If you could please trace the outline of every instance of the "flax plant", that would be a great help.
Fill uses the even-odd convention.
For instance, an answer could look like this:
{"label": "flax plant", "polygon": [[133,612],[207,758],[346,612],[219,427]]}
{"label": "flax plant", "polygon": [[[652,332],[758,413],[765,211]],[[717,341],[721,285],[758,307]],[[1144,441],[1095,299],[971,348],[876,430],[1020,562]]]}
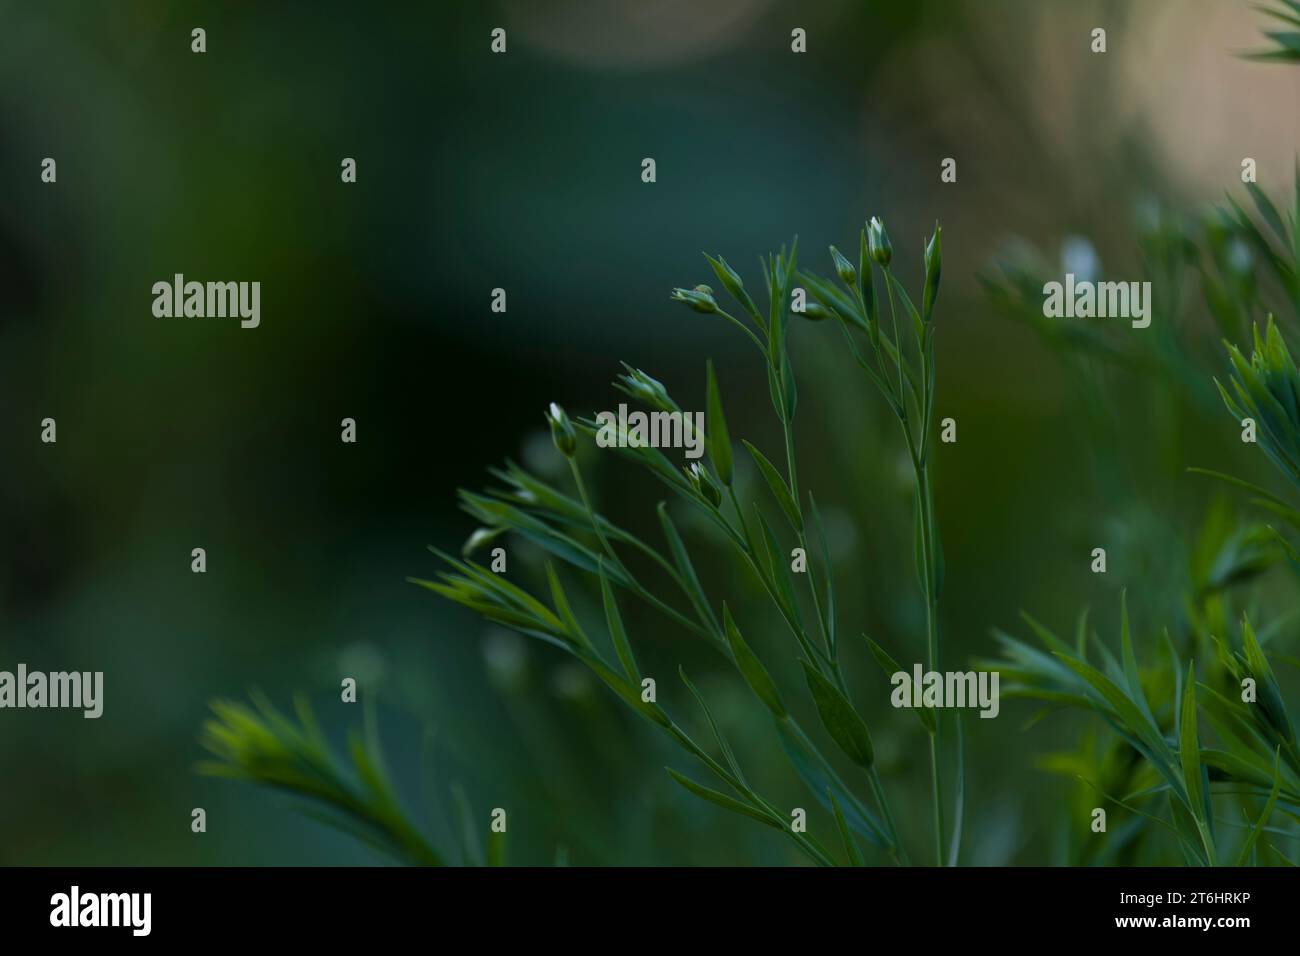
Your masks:
{"label": "flax plant", "polygon": [[[927,663],[931,672],[940,670],[938,606],[944,575],[943,551],[935,515],[930,453],[932,442],[936,374],[933,315],[941,274],[941,231],[937,224],[924,249],[925,280],[919,313],[891,269],[892,249],[884,224],[874,217],[860,238],[857,270],[834,246],[831,250],[843,291],[810,272],[802,276],[820,307],[838,318],[841,332],[857,364],[881,393],[900,426],[914,475],[915,513],[915,557],[918,580],[925,598]],[[936,864],[943,865],[945,852],[940,720],[928,714],[924,724],[929,734],[933,816]],[[959,771],[957,808],[948,862],[956,864],[959,854],[964,775]],[[885,284],[891,328],[882,331],[879,297],[872,273],[880,268]],[[910,353],[899,331],[898,311],[904,310],[904,323],[909,321],[914,345]],[[854,337],[855,330],[866,338],[868,348],[865,355]],[[957,719],[957,745],[960,755],[962,727]]]}
{"label": "flax plant", "polygon": [[[926,279],[919,311],[891,271],[892,248],[883,224],[873,219],[861,233],[857,268],[832,248],[831,255],[842,289],[797,268],[797,244],[761,261],[768,306],[761,310],[738,273],[719,257],[706,257],[718,281],[734,301],[735,315],[703,284],[674,290],[670,298],[701,314],[717,316],[737,328],[758,352],[766,374],[770,400],[782,433],[784,471],[750,441],[741,442],[789,537],[809,557],[802,598],[785,556],[790,550],[768,516],[741,481],[713,362],[706,362],[707,460],[680,469],[661,451],[620,434],[616,452],[648,470],[681,501],[701,514],[738,565],[751,574],[793,639],[809,697],[826,734],[863,778],[871,800],[864,800],[834,766],[790,708],[724,598],[705,592],[686,544],[665,503],[656,509],[666,553],[595,510],[580,461],[580,446],[595,438],[603,425],[592,417],[573,420],[555,404],[545,414],[556,447],[568,464],[575,494],[567,493],[512,463],[491,472],[505,487],[461,494],[462,508],[483,525],[472,544],[509,532],[543,550],[549,603],[473,560],[436,551],[446,567],[437,580],[414,582],[500,625],[527,634],[577,658],[633,710],[660,729],[724,787],[719,791],[670,767],[670,777],[697,797],[781,831],[814,864],[865,863],[860,838],[897,863],[909,863],[877,766],[869,729],[843,670],[831,555],[816,500],[799,482],[793,424],[799,400],[787,337],[791,320],[837,320],[861,367],[879,388],[901,425],[916,479],[916,568],[927,603],[929,661],[939,662],[937,608],[943,573],[928,454],[934,415],[935,361],[932,317],[940,279],[939,229],[925,247]],[[804,831],[748,780],[707,701],[683,670],[679,677],[702,711],[714,743],[708,747],[649,693],[620,606],[620,596],[635,598],[727,658],[773,720],[774,730],[796,772],[832,818],[841,842],[842,858]],[[615,387],[653,412],[681,413],[681,407],[658,380],[628,365]],[[937,864],[945,859],[938,723],[928,713],[923,720],[930,733]],[[599,594],[604,620],[581,622],[559,568],[565,566]],[[675,594],[654,589],[632,566],[630,556],[654,566]],[[882,329],[872,275],[879,270],[890,306],[890,330]],[[814,298],[801,313],[790,308],[799,281]],[[960,842],[959,809],[947,860],[957,862]],[[866,335],[866,359],[854,336]],[[908,328],[911,345],[899,333]]]}
{"label": "flax plant", "polygon": [[[1208,511],[1202,535],[1191,557],[1194,573],[1184,598],[1189,633],[1181,643],[1166,630],[1158,643],[1164,663],[1139,669],[1126,608],[1121,613],[1119,657],[1081,620],[1072,646],[1025,614],[1025,621],[1046,651],[996,630],[1005,656],[984,665],[1002,670],[1004,696],[1038,699],[1049,710],[1078,707],[1099,714],[1142,769],[1124,776],[1107,775],[1081,751],[1052,755],[1050,769],[1068,768],[1112,808],[1126,813],[1124,845],[1134,845],[1137,822],[1172,833],[1185,862],[1200,865],[1294,862],[1277,844],[1300,835],[1300,774],[1293,723],[1270,661],[1267,639],[1240,609],[1232,621],[1233,591],[1261,582],[1261,574],[1284,556],[1300,572],[1300,558],[1292,542],[1275,528],[1238,523],[1221,504]],[[987,293],[1004,311],[1032,325],[1078,370],[1093,409],[1104,404],[1103,372],[1110,369],[1159,377],[1199,415],[1227,407],[1236,428],[1257,428],[1256,445],[1285,478],[1292,492],[1300,490],[1300,376],[1274,312],[1300,319],[1300,172],[1297,165],[1295,206],[1282,212],[1274,198],[1253,183],[1246,184],[1249,204],[1231,197],[1197,223],[1147,215],[1140,239],[1158,307],[1151,335],[1043,319],[1039,294],[1045,272],[1041,257],[1023,251],[998,263],[997,275],[982,277]],[[1212,358],[1181,313],[1197,303],[1181,298],[1180,289],[1199,283],[1202,305],[1222,333],[1230,374],[1222,381],[1207,371]],[[1190,467],[1253,495],[1251,500],[1292,532],[1300,530],[1300,509],[1286,497],[1225,471]],[[1252,337],[1249,353],[1232,341],[1245,333]],[[1215,812],[1234,802],[1240,817]],[[1291,825],[1273,826],[1275,814]],[[1281,616],[1267,634],[1280,630]]]}
{"label": "flax plant", "polygon": [[[1236,632],[1215,640],[1216,658],[1200,680],[1194,661],[1183,662],[1167,634],[1164,643],[1168,666],[1141,670],[1134,648],[1126,603],[1121,602],[1119,657],[1089,627],[1083,614],[1072,645],[1026,614],[1023,618],[1044,649],[998,631],[1005,657],[981,665],[998,668],[1004,676],[1003,696],[1038,699],[1052,708],[1082,708],[1096,713],[1153,773],[1130,775],[1122,791],[1106,791],[1093,779],[1083,778],[1101,800],[1172,833],[1188,865],[1243,865],[1259,862],[1258,849],[1267,848],[1278,862],[1292,862],[1274,844],[1272,834],[1293,839],[1295,831],[1269,826],[1275,810],[1294,821],[1300,820],[1300,759],[1294,726],[1266,653],[1247,616]],[[1246,822],[1216,816],[1215,795],[1235,797]],[[1242,830],[1236,841],[1224,836],[1225,827]],[[1263,810],[1250,811],[1262,799]]]}
{"label": "flax plant", "polygon": [[[797,245],[761,260],[763,305],[722,257],[706,257],[729,303],[704,284],[673,290],[672,300],[732,325],[758,353],[781,436],[781,453],[770,457],[748,440],[733,444],[714,363],[705,362],[706,458],[682,469],[659,449],[623,441],[610,450],[656,478],[673,496],[655,510],[661,541],[653,543],[599,511],[585,469],[600,423],[550,404],[544,416],[569,473],[566,489],[511,462],[491,470],[497,487],[460,493],[460,506],[480,525],[457,556],[434,549],[443,567],[435,580],[411,580],[495,624],[519,632],[577,661],[708,775],[710,786],[674,767],[669,777],[697,799],[775,830],[812,863],[864,865],[872,852],[900,864],[910,864],[879,769],[865,714],[843,665],[832,554],[815,496],[799,479],[794,426],[799,396],[787,336],[792,321],[836,325],[851,355],[897,422],[909,460],[914,504],[914,564],[926,619],[925,656],[930,671],[943,668],[939,615],[945,566],[934,497],[935,307],[941,272],[940,228],[926,241],[919,310],[893,271],[893,246],[882,222],[873,218],[860,233],[856,261],[830,247],[831,280],[798,268]],[[1300,839],[1300,742],[1273,664],[1294,661],[1275,648],[1287,620],[1237,600],[1244,588],[1257,596],[1271,567],[1288,561],[1300,573],[1300,553],[1291,537],[1263,524],[1242,523],[1221,497],[1208,507],[1189,554],[1179,621],[1140,640],[1121,593],[1117,640],[1104,641],[1080,613],[1071,642],[1024,614],[1031,641],[995,630],[1000,656],[981,665],[1002,672],[1002,694],[1038,702],[1034,721],[1061,709],[1096,717],[1078,747],[1043,755],[1039,767],[1084,782],[1068,805],[1071,862],[1131,863],[1163,858],[1157,841],[1166,834],[1187,865],[1295,863],[1284,842]],[[1023,247],[982,279],[991,302],[1035,328],[1078,376],[1097,448],[1115,447],[1119,426],[1107,405],[1111,382],[1126,373],[1160,381],[1172,440],[1213,412],[1257,425],[1257,445],[1288,485],[1280,494],[1222,470],[1190,469],[1249,492],[1252,502],[1291,533],[1300,532],[1300,372],[1285,339],[1300,329],[1300,164],[1290,210],[1253,183],[1202,218],[1174,216],[1157,207],[1139,215],[1137,242],[1153,289],[1155,321],[1145,332],[1044,319],[1040,289],[1055,270]],[[462,791],[459,854],[437,848],[405,814],[390,784],[373,727],[349,737],[346,760],[336,757],[304,702],[290,719],[255,694],[253,706],[218,701],[202,733],[206,773],[247,780],[310,800],[316,815],[399,861],[420,864],[504,862],[504,837],[493,835],[485,856]],[[623,612],[630,600],[725,659],[765,713],[794,773],[822,807],[837,848],[792,825],[788,813],[745,772],[707,699],[682,668],[679,680],[700,711],[702,734],[658,701]],[[791,642],[805,683],[803,708],[776,681],[748,636],[759,628],[748,604],[704,584],[673,511],[683,507],[698,517],[730,564],[753,580]],[[961,717],[920,708],[917,714],[928,742],[934,863],[956,865],[961,857],[965,780]],[[1300,63],[1300,0],[1271,0],[1267,48],[1243,54],[1253,60]],[[479,550],[510,539],[529,543],[543,555],[540,590],[476,561]],[[614,386],[651,412],[683,412],[661,382],[629,364]],[[1112,491],[1133,487],[1133,461],[1101,460]],[[1099,802],[1110,810],[1108,840],[1088,840],[1085,817]],[[1186,313],[1203,307],[1227,351],[1227,374],[1217,344]],[[866,637],[868,650],[888,675],[902,669],[883,645]],[[955,763],[953,812],[945,813],[944,769]],[[809,557],[801,581],[786,561],[792,545]],[[799,720],[811,704],[821,730]],[[791,307],[797,292],[811,297],[800,312]]]}

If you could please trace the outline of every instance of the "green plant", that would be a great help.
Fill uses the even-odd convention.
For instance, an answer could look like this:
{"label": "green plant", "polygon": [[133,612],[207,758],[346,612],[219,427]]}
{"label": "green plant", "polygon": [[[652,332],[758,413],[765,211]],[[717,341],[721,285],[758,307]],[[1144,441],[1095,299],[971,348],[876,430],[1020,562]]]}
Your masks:
{"label": "green plant", "polygon": [[[810,700],[828,736],[867,783],[871,804],[836,769],[793,713],[724,599],[706,591],[677,523],[664,502],[656,508],[665,552],[595,510],[580,460],[604,423],[588,417],[573,421],[555,404],[546,415],[557,448],[567,462],[576,495],[566,493],[513,463],[491,471],[504,487],[460,494],[462,508],[484,526],[470,538],[470,546],[509,532],[545,552],[544,574],[550,603],[475,561],[435,551],[447,567],[436,581],[414,581],[495,623],[529,635],[577,658],[634,711],[659,728],[727,788],[714,790],[670,768],[671,778],[696,796],[781,831],[814,863],[865,862],[858,837],[900,863],[908,862],[875,761],[870,734],[841,663],[842,631],[837,621],[834,574],[822,517],[812,492],[802,493],[797,470],[793,424],[799,400],[787,337],[796,280],[812,295],[801,317],[836,321],[857,362],[900,424],[914,476],[916,569],[926,608],[928,661],[932,669],[941,661],[937,609],[943,583],[943,560],[934,505],[931,452],[936,378],[933,314],[942,268],[938,227],[924,249],[925,278],[919,310],[892,271],[892,246],[882,223],[874,218],[860,234],[857,266],[830,248],[839,285],[797,268],[797,244],[762,261],[768,308],[761,310],[738,275],[722,258],[708,258],[717,279],[739,306],[739,318],[723,307],[707,284],[673,291],[671,299],[736,326],[762,357],[772,406],[784,440],[784,472],[752,443],[741,442],[786,531],[781,535],[760,503],[741,504],[749,492],[738,468],[713,363],[706,363],[707,461],[677,468],[663,452],[618,433],[617,451],[661,481],[677,500],[701,515],[735,564],[752,575],[794,640]],[[716,747],[702,745],[657,700],[637,660],[620,605],[619,594],[634,597],[727,658],[774,721],[774,730],[796,772],[833,819],[844,851],[840,859],[749,783],[708,703],[683,670],[679,677],[702,711]],[[950,842],[945,841],[941,721],[926,713],[923,720],[930,739],[935,862],[958,862],[964,781],[957,725],[957,799]],[[683,413],[661,382],[629,365],[615,387],[656,414]],[[602,620],[581,622],[559,568],[576,572],[580,588],[599,593]],[[806,588],[796,587],[783,535],[807,558]],[[652,572],[668,585],[667,590],[645,583]],[[887,329],[881,299],[889,302]]]}
{"label": "green plant", "polygon": [[[1121,609],[1119,657],[1089,629],[1083,615],[1072,647],[1026,614],[1023,619],[1045,648],[1045,652],[1002,632],[996,632],[1006,657],[984,665],[999,668],[1007,682],[1003,694],[1041,700],[1053,707],[1077,707],[1095,712],[1154,772],[1154,781],[1137,776],[1121,794],[1106,790],[1094,780],[1083,778],[1106,801],[1171,832],[1189,864],[1253,863],[1260,836],[1266,832],[1293,834],[1268,828],[1274,809],[1300,821],[1300,760],[1294,728],[1270,664],[1248,618],[1230,641],[1216,641],[1215,680],[1197,681],[1194,661],[1185,666],[1171,641],[1165,640],[1168,668],[1140,669],[1134,648],[1126,605]],[[1237,821],[1215,817],[1215,793],[1234,796],[1248,819],[1252,799],[1266,801],[1230,854],[1228,841],[1217,831],[1238,825]],[[1219,745],[1209,746],[1199,715],[1203,714]],[[1089,660],[1090,645],[1098,658],[1098,665]],[[1281,860],[1281,851],[1264,842]]]}
{"label": "green plant", "polygon": [[[1006,656],[990,664],[1010,679],[1003,693],[1096,712],[1116,734],[1120,751],[1140,760],[1097,761],[1094,746],[1051,756],[1047,769],[1071,772],[1129,815],[1123,843],[1136,849],[1143,836],[1131,829],[1143,820],[1172,832],[1187,863],[1257,862],[1261,845],[1270,851],[1269,861],[1290,861],[1263,833],[1289,839],[1294,831],[1268,825],[1273,812],[1297,819],[1297,758],[1294,731],[1269,659],[1246,614],[1238,612],[1232,627],[1233,591],[1254,582],[1285,553],[1299,570],[1295,548],[1273,528],[1240,523],[1219,503],[1208,511],[1200,538],[1189,556],[1192,574],[1184,596],[1185,620],[1161,642],[1167,663],[1139,671],[1126,610],[1122,614],[1119,658],[1088,630],[1084,614],[1072,648],[1027,615],[1026,621],[1047,652],[996,631]],[[1210,381],[1240,427],[1258,427],[1258,445],[1293,486],[1300,484],[1300,376],[1271,310],[1300,314],[1296,221],[1300,214],[1300,167],[1296,168],[1297,207],[1283,215],[1266,191],[1247,183],[1253,212],[1232,198],[1195,224],[1147,213],[1141,246],[1160,311],[1150,337],[1102,327],[1073,327],[1043,318],[1037,293],[1048,270],[1041,256],[1024,248],[999,262],[997,276],[981,277],[987,292],[1007,313],[1035,327],[1078,373],[1091,410],[1101,409],[1116,379],[1105,377],[1108,368],[1161,377],[1174,395],[1186,395],[1195,414],[1210,410],[1202,383]],[[1208,356],[1182,313],[1187,305],[1178,294],[1190,277],[1199,281],[1205,309],[1225,337],[1236,337],[1267,312],[1265,333],[1254,327],[1250,358],[1225,338],[1232,373],[1226,385],[1207,374]],[[1300,513],[1282,497],[1242,478],[1201,468],[1190,469],[1252,492],[1252,502],[1299,529]],[[1215,816],[1215,806],[1235,798],[1247,823]],[[1201,681],[1181,661],[1197,655],[1202,663]],[[1092,419],[1099,432],[1112,424],[1103,412]],[[1101,659],[1097,665],[1088,659],[1090,646]]]}
{"label": "green plant", "polygon": [[1266,14],[1282,22],[1292,29],[1272,31],[1265,31],[1265,36],[1275,43],[1272,48],[1248,54],[1249,58],[1266,61],[1300,62],[1300,28],[1300,8],[1300,3],[1295,0],[1278,0],[1279,6],[1259,8]]}
{"label": "green plant", "polygon": [[[944,575],[931,457],[935,386],[933,307],[940,273],[939,229],[927,245],[919,310],[890,271],[893,252],[882,225],[873,219],[861,235],[856,263],[832,247],[830,281],[798,268],[795,248],[763,260],[764,307],[722,258],[708,259],[717,280],[737,305],[723,305],[708,285],[673,290],[673,300],[729,323],[758,351],[780,434],[780,454],[765,455],[758,435],[733,446],[714,363],[706,363],[707,457],[682,470],[658,449],[624,445],[615,452],[671,489],[671,502],[654,510],[659,536],[600,512],[592,459],[599,422],[550,406],[545,417],[571,483],[564,485],[512,463],[491,471],[499,487],[460,494],[461,505],[480,525],[457,558],[436,551],[445,566],[438,580],[416,583],[570,657],[714,778],[710,787],[672,767],[671,779],[707,803],[779,831],[812,862],[862,864],[878,854],[903,864],[912,860],[892,813],[860,691],[847,668],[830,545],[816,501],[798,475],[793,423],[799,402],[788,339],[795,287],[810,294],[802,318],[837,326],[850,354],[901,428],[913,491],[915,557],[930,669],[942,666],[938,610]],[[1224,494],[1180,511],[1171,497],[1200,495],[1199,482],[1167,483],[1158,506],[1133,490],[1155,487],[1151,460],[1185,469],[1190,435],[1200,456],[1235,442],[1234,429],[1204,429],[1222,399],[1238,424],[1248,417],[1259,426],[1258,444],[1291,485],[1300,484],[1300,374],[1285,343],[1288,320],[1300,320],[1300,173],[1294,211],[1252,183],[1206,215],[1186,216],[1152,201],[1139,206],[1136,222],[1142,268],[1152,284],[1155,324],[1138,335],[1116,324],[1045,321],[1040,290],[1056,267],[1023,245],[982,279],[992,302],[1033,327],[1077,377],[1102,486],[1128,544],[1110,540],[1112,565],[1143,581],[1143,604],[1160,608],[1166,629],[1132,627],[1123,597],[1118,644],[1103,643],[1081,614],[1072,644],[1026,616],[1039,647],[998,631],[1005,694],[1041,702],[1035,720],[1061,709],[1081,712],[1078,744],[1042,755],[1039,768],[1078,781],[1065,804],[1060,854],[1069,863],[1290,863],[1300,811],[1300,768],[1293,725],[1274,666],[1297,661],[1279,652],[1289,618],[1272,606],[1295,601],[1272,570],[1286,556],[1300,570],[1300,554],[1276,529],[1239,517]],[[207,769],[320,800],[333,821],[398,859],[421,863],[453,861],[404,820],[374,744],[353,739],[349,764],[333,757],[307,713],[288,721],[259,701],[257,710],[221,703],[204,739],[220,760]],[[663,621],[673,639],[687,633],[721,656],[768,715],[793,770],[826,811],[819,822],[840,848],[792,825],[769,774],[742,770],[745,749],[728,740],[721,693],[678,672],[702,713],[697,733],[646,689],[655,626]],[[965,784],[960,721],[939,711],[917,710],[929,748],[934,862],[959,861]],[[680,414],[683,409],[658,380],[627,365],[615,388],[653,413]],[[1300,529],[1300,508],[1246,478],[1198,469],[1250,492],[1253,502],[1294,531]],[[804,692],[793,695],[762,638],[772,619],[792,637]],[[509,535],[546,557],[536,566],[518,548],[509,578],[476,562],[473,555]],[[1297,61],[1297,33],[1272,32],[1258,59]],[[1086,818],[1099,801],[1110,811],[1107,840],[1090,839]],[[884,645],[867,637],[864,646],[888,675],[901,669]],[[462,809],[462,859],[479,862],[469,813]],[[1171,570],[1159,583],[1140,570],[1140,546]],[[746,574],[776,615],[757,613],[738,579]],[[1300,27],[1296,0],[1280,0],[1269,16]],[[956,763],[954,813],[945,813],[944,770]],[[802,579],[787,566],[791,546],[813,556]],[[1148,419],[1136,423],[1121,388],[1136,390]],[[1221,340],[1228,349],[1230,373],[1214,380]],[[1137,434],[1139,454],[1125,453],[1118,442]],[[630,600],[650,610],[651,624],[628,610]],[[815,709],[825,735],[801,718]]]}
{"label": "green plant", "polygon": [[[1257,443],[1271,461],[1293,486],[1300,487],[1300,373],[1274,320],[1270,315],[1263,337],[1255,327],[1253,349],[1249,361],[1232,343],[1225,343],[1232,364],[1231,391],[1216,380],[1224,402],[1238,423],[1244,426],[1249,421],[1258,428]],[[1266,505],[1294,524],[1297,513],[1261,489]]]}
{"label": "green plant", "polygon": [[[304,698],[295,700],[295,721],[280,713],[261,695],[253,694],[253,705],[218,700],[211,705],[215,716],[204,723],[199,743],[216,758],[199,764],[200,773],[243,780],[290,793],[313,804],[306,814],[353,836],[396,861],[423,866],[443,866],[455,857],[436,848],[414,825],[400,805],[388,777],[373,720],[368,720],[365,732],[352,731],[347,744],[348,764],[340,760],[330,747]],[[505,858],[505,833],[492,833],[489,838],[486,857],[463,790],[453,786],[452,792],[460,818],[460,858],[468,863],[501,865]]]}

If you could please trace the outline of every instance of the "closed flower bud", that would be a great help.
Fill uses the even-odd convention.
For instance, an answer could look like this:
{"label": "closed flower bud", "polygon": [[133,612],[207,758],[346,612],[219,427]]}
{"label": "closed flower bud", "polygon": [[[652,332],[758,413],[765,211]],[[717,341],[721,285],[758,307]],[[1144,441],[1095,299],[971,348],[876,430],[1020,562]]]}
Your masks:
{"label": "closed flower bud", "polygon": [[745,289],[739,274],[720,257],[714,258],[706,255],[706,258],[729,294],[738,301],[749,314],[753,316],[759,315],[758,309],[752,298]]}
{"label": "closed flower bud", "polygon": [[722,492],[707,469],[701,469],[698,463],[692,463],[690,467],[684,470],[691,485],[697,491],[715,508],[720,507],[722,500]]}
{"label": "closed flower bud", "polygon": [[673,290],[670,297],[674,301],[681,302],[687,305],[697,312],[705,314],[717,313],[719,309],[711,290],[706,285],[695,289],[689,290],[678,288]]}
{"label": "closed flower bud", "polygon": [[846,284],[852,286],[856,284],[857,278],[856,268],[842,255],[836,247],[832,245],[830,250],[836,271],[842,281]]}
{"label": "closed flower bud", "polygon": [[925,274],[925,282],[923,296],[923,313],[924,321],[929,322],[931,317],[933,306],[938,294],[941,271],[941,253],[940,228],[937,222],[934,233],[926,245],[924,252]]}
{"label": "closed flower bud", "polygon": [[663,384],[643,371],[623,363],[627,373],[618,377],[615,386],[629,396],[655,409],[666,411],[680,411],[680,409],[667,392]]}
{"label": "closed flower bud", "polygon": [[883,223],[878,217],[872,217],[868,229],[868,237],[871,256],[879,264],[883,267],[888,267],[892,258],[892,247]]}
{"label": "closed flower bud", "polygon": [[817,303],[806,303],[803,314],[806,319],[813,321],[821,321],[833,317],[833,313],[825,307]]}
{"label": "closed flower bud", "polygon": [[549,423],[554,444],[559,451],[567,458],[571,458],[576,450],[576,432],[565,411],[555,403],[551,403],[546,416]]}

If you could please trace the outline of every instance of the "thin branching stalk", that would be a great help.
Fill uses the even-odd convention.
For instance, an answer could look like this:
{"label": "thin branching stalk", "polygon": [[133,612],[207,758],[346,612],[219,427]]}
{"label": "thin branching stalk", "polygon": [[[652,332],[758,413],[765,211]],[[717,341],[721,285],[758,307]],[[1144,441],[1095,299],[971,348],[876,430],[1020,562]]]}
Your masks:
{"label": "thin branching stalk", "polygon": [[[483,495],[461,492],[465,509],[486,526],[472,535],[463,561],[439,554],[450,567],[437,581],[415,581],[497,623],[542,640],[577,657],[631,708],[659,727],[735,795],[710,789],[670,769],[672,779],[699,798],[783,831],[814,864],[836,864],[836,857],[749,785],[703,696],[682,672],[682,679],[704,712],[723,760],[696,742],[654,699],[641,696],[642,678],[614,592],[625,590],[725,654],[773,719],[775,729],[797,772],[834,819],[849,865],[864,863],[859,837],[880,849],[896,864],[909,863],[878,769],[866,722],[853,701],[839,658],[830,552],[814,496],[802,501],[793,424],[797,403],[796,381],[787,345],[798,242],[763,261],[768,297],[766,317],[724,260],[709,260],[724,287],[743,308],[742,319],[721,308],[708,285],[674,290],[671,298],[741,328],[765,361],[771,401],[782,430],[784,474],[754,444],[742,443],[807,561],[805,585],[796,585],[779,533],[757,501],[747,510],[737,486],[732,444],[712,363],[707,365],[707,459],[678,470],[660,450],[632,441],[598,441],[645,467],[680,499],[702,512],[757,581],[794,636],[808,690],[826,732],[865,776],[875,812],[851,789],[784,704],[770,675],[743,636],[726,603],[711,599],[698,581],[689,552],[663,502],[657,511],[668,547],[668,556],[597,513],[577,458],[578,434],[597,439],[609,423],[581,419],[575,425],[556,404],[546,414],[556,448],[568,461],[577,499],[512,466],[493,472],[511,487]],[[925,323],[886,268],[895,339],[879,333],[874,289],[869,300],[855,289],[856,303],[835,293],[807,313],[809,319],[829,317],[831,308],[847,326],[866,331],[878,367],[897,366],[898,390],[864,360],[850,336],[854,357],[878,386],[901,423],[917,473],[920,535],[917,559],[929,597],[931,661],[937,661],[935,619],[941,571],[925,455],[907,412],[909,393],[923,419],[932,413],[933,366],[928,325],[937,283],[937,259],[933,262],[928,247]],[[576,616],[553,562],[545,563],[551,605],[468,559],[471,548],[506,532],[524,535],[552,558],[598,582],[616,664],[607,661]],[[618,545],[637,550],[661,568],[693,609],[693,620],[636,579],[618,554]],[[630,366],[615,386],[648,407],[671,414],[682,410],[658,381]],[[916,328],[920,373],[910,367],[899,334],[896,299],[906,302]],[[811,556],[809,526],[815,524],[822,546],[821,568]],[[818,626],[805,626],[803,605],[810,603]],[[888,240],[874,220],[872,246]],[[815,297],[823,298],[819,280],[808,280]]]}

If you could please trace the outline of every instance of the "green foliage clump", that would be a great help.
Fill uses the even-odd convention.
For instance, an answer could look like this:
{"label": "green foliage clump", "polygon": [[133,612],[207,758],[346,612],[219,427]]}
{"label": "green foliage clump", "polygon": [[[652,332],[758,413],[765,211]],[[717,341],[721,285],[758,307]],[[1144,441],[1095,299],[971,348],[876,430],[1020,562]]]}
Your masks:
{"label": "green foliage clump", "polygon": [[200,771],[209,775],[245,780],[305,798],[315,806],[309,813],[403,863],[442,866],[445,856],[434,849],[410,822],[400,807],[385,770],[377,738],[354,732],[349,736],[347,764],[334,754],[303,697],[295,702],[296,721],[280,713],[264,697],[254,694],[253,705],[220,700],[211,704],[215,717],[203,723],[200,744],[216,758],[200,764]]}
{"label": "green foliage clump", "polygon": [[[986,664],[1002,671],[1005,696],[1037,699],[1055,707],[1081,708],[1095,712],[1154,772],[1154,780],[1140,774],[1131,775],[1124,791],[1102,791],[1093,779],[1077,774],[1112,804],[1168,830],[1176,837],[1186,862],[1193,865],[1251,862],[1275,807],[1300,820],[1300,760],[1293,727],[1272,669],[1248,620],[1244,619],[1234,645],[1217,641],[1216,686],[1197,680],[1194,661],[1184,666],[1166,634],[1167,668],[1139,669],[1126,606],[1121,611],[1119,657],[1088,628],[1086,615],[1082,617],[1072,646],[1026,614],[1024,619],[1045,650],[998,632],[1006,657]],[[1238,822],[1215,820],[1213,792],[1236,795],[1244,811],[1250,798],[1265,799],[1265,806],[1229,858],[1228,841],[1215,832]],[[1214,733],[1220,746],[1207,745],[1199,714]],[[1091,645],[1098,663],[1088,659]],[[1282,860],[1281,851],[1265,843]],[[1070,764],[1058,758],[1056,767]]]}
{"label": "green foliage clump", "polygon": [[[672,778],[697,797],[782,831],[813,863],[863,862],[859,838],[898,862],[908,861],[879,775],[869,729],[843,671],[833,568],[820,510],[812,493],[801,491],[793,437],[799,397],[787,339],[791,320],[835,320],[856,361],[899,422],[915,479],[915,567],[926,603],[929,662],[935,667],[939,653],[937,606],[943,583],[943,560],[934,507],[930,456],[936,376],[933,313],[942,268],[938,227],[924,249],[925,280],[920,311],[890,268],[894,252],[883,223],[874,218],[860,233],[857,266],[831,247],[838,285],[797,267],[797,243],[762,261],[768,308],[760,309],[739,275],[721,257],[708,260],[719,282],[737,304],[740,317],[725,309],[708,285],[674,289],[671,298],[699,313],[718,316],[740,330],[760,354],[784,444],[783,469],[753,443],[741,440],[759,489],[768,492],[769,509],[760,505],[742,479],[713,363],[706,363],[707,460],[680,469],[660,450],[620,434],[616,450],[652,475],[708,524],[736,566],[752,575],[793,638],[809,698],[828,737],[865,778],[871,802],[859,795],[792,712],[724,599],[705,590],[685,539],[665,502],[656,509],[663,551],[594,509],[575,446],[559,423],[570,420],[556,405],[548,413],[557,447],[568,464],[575,494],[567,493],[512,463],[491,472],[504,486],[481,493],[462,491],[461,507],[483,525],[471,541],[516,534],[545,552],[546,601],[471,559],[436,552],[447,567],[436,580],[415,582],[499,625],[524,633],[576,657],[632,710],[662,730],[726,788],[717,791],[670,768]],[[843,846],[839,858],[750,783],[704,697],[682,670],[681,679],[701,709],[714,743],[699,742],[645,689],[647,676],[639,667],[620,605],[620,594],[642,602],[725,656],[774,721],[774,732],[797,774],[832,817]],[[931,740],[936,862],[957,861],[960,839],[960,809],[955,815],[951,846],[945,846],[940,722],[925,723]],[[655,412],[679,413],[682,409],[659,380],[628,366],[615,388]],[[580,620],[560,569],[577,573],[578,587],[598,591],[604,618],[594,624]],[[806,588],[797,585],[788,562],[793,544],[807,556]],[[650,587],[631,559],[652,565],[669,589]],[[581,437],[593,442],[602,423],[583,417],[571,423]],[[800,313],[790,308],[796,281],[814,298]],[[959,769],[957,807],[961,806],[963,779]]]}

